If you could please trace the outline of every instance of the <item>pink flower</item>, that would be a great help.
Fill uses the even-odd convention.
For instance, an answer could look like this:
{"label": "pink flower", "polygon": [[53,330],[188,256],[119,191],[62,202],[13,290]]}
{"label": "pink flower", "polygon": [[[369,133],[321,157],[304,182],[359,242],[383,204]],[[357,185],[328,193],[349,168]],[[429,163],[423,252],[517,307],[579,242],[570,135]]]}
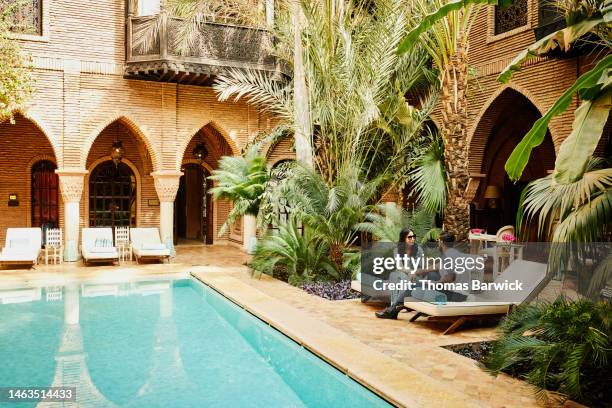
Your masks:
{"label": "pink flower", "polygon": [[516,241],[516,237],[512,234],[508,233],[504,233],[503,235],[502,233],[501,239],[506,242],[512,242]]}
{"label": "pink flower", "polygon": [[483,231],[481,229],[475,228],[470,231],[475,234],[479,234]]}

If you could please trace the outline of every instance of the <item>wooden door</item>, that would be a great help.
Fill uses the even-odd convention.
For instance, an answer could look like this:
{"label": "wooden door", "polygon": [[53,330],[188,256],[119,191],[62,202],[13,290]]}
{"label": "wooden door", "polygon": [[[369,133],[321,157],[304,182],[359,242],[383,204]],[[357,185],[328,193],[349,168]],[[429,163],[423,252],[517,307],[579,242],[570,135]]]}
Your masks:
{"label": "wooden door", "polygon": [[202,223],[201,217],[202,211],[202,170],[200,166],[196,165],[187,165],[184,172],[185,184],[185,216],[186,220],[185,231],[185,238],[200,240],[203,238]]}

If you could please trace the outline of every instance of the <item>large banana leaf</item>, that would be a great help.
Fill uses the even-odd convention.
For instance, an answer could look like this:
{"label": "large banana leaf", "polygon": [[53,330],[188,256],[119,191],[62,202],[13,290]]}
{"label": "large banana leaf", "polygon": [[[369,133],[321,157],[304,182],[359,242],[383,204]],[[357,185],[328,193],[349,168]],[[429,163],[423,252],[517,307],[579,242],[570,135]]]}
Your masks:
{"label": "large banana leaf", "polygon": [[528,162],[532,150],[543,142],[550,120],[564,112],[569,106],[575,93],[580,91],[583,98],[594,99],[601,93],[604,86],[608,84],[608,79],[612,70],[612,54],[599,61],[595,67],[578,78],[572,86],[562,94],[547,112],[539,119],[535,123],[530,131],[525,135],[521,141],[513,151],[505,165],[505,169],[511,180],[515,181],[521,178],[522,173]]}
{"label": "large banana leaf", "polygon": [[579,180],[585,172],[588,162],[595,150],[601,137],[612,106],[612,88],[601,94],[596,100],[585,100],[576,111],[571,133],[560,147],[559,153],[555,165],[554,178],[557,183],[566,184]]}
{"label": "large banana leaf", "polygon": [[432,13],[429,14],[422,19],[420,24],[411,30],[401,42],[398,47],[397,52],[400,55],[405,53],[412,48],[422,34],[432,27],[437,21],[441,20],[451,13],[451,12],[458,11],[470,5],[495,5],[506,6],[511,4],[513,0],[454,0],[447,3]]}

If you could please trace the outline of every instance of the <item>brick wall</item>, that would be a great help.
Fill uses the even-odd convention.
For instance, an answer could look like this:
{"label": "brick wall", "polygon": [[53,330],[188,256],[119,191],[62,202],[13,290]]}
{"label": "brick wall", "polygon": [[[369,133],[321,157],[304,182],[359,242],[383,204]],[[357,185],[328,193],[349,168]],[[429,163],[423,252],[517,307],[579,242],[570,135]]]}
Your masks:
{"label": "brick wall", "polygon": [[[43,133],[33,123],[22,116],[17,115],[14,126],[7,121],[0,124],[0,155],[1,159],[0,164],[0,242],[3,246],[7,227],[31,227],[31,167],[39,160],[48,160],[56,163],[54,152],[49,142]],[[17,194],[20,206],[8,207],[8,200],[9,194]],[[60,197],[60,226],[63,226],[63,205]]]}

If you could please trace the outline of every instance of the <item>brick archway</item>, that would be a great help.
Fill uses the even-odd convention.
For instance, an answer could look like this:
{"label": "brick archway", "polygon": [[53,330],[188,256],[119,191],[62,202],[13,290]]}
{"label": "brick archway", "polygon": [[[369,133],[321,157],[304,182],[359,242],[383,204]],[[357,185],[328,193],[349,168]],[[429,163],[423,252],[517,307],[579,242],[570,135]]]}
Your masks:
{"label": "brick archway", "polygon": [[125,126],[146,148],[146,153],[151,162],[153,171],[157,171],[160,170],[160,155],[150,139],[141,129],[134,120],[124,115],[116,115],[102,122],[84,141],[81,151],[81,163],[84,168],[85,166],[93,145],[101,133],[110,126],[115,123],[118,122]]}
{"label": "brick archway", "polygon": [[[485,229],[493,233],[503,225],[514,225],[521,192],[530,181],[543,177],[554,168],[555,150],[551,133],[549,129],[543,143],[532,151],[531,157],[519,181],[512,183],[507,176],[504,167],[507,160],[514,149],[533,125],[542,115],[542,111],[525,95],[510,87],[505,87],[487,107],[476,126],[470,142],[470,173],[479,175],[479,183],[474,189],[472,219],[470,224]],[[498,195],[492,200],[489,195]]]}

